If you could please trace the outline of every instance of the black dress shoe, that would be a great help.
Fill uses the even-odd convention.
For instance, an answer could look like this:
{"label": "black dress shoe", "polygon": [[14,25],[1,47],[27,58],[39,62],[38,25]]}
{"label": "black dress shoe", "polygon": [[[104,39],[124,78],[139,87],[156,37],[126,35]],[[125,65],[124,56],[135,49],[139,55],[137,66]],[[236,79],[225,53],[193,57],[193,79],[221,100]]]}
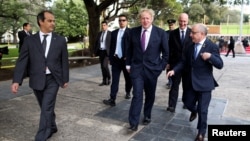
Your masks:
{"label": "black dress shoe", "polygon": [[107,105],[114,106],[116,106],[115,100],[111,99],[107,99],[109,100],[103,100],[103,103]]}
{"label": "black dress shoe", "polygon": [[192,112],[190,116],[189,121],[191,122],[196,119],[197,115],[197,113],[193,112]]}
{"label": "black dress shoe", "polygon": [[134,126],[130,126],[128,129],[128,130],[133,131],[137,131],[138,129],[138,125]]}
{"label": "black dress shoe", "polygon": [[52,129],[50,134],[47,139],[51,138],[53,134],[57,132],[59,130],[55,129]]}
{"label": "black dress shoe", "polygon": [[171,112],[172,113],[176,112],[175,111],[175,108],[173,107],[167,107],[167,109],[166,110]]}
{"label": "black dress shoe", "polygon": [[100,83],[99,86],[103,86],[107,84],[103,82],[104,83]]}
{"label": "black dress shoe", "polygon": [[197,134],[196,139],[195,137],[195,141],[204,141],[204,135],[200,134]]}
{"label": "black dress shoe", "polygon": [[125,99],[130,99],[131,98],[130,93],[128,93],[125,95]]}
{"label": "black dress shoe", "polygon": [[146,117],[145,119],[144,117],[143,124],[144,125],[148,125],[151,121],[151,119]]}

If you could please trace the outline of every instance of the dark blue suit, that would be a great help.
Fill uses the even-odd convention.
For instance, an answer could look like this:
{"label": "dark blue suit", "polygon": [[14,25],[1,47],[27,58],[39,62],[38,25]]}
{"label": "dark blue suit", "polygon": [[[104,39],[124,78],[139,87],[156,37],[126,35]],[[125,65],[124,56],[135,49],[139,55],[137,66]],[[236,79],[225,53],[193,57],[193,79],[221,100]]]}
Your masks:
{"label": "dark blue suit", "polygon": [[125,90],[127,94],[129,94],[132,88],[131,80],[129,76],[129,74],[126,69],[126,62],[125,64],[126,58],[126,52],[129,45],[129,35],[130,29],[128,28],[126,28],[122,37],[121,45],[122,49],[122,58],[118,58],[117,54],[115,54],[118,33],[119,29],[112,31],[111,36],[111,43],[109,57],[112,73],[112,80],[110,96],[111,99],[115,100],[116,98],[119,87],[120,74],[122,70],[124,75],[125,81]]}
{"label": "dark blue suit", "polygon": [[129,67],[130,65],[130,76],[132,80],[133,88],[133,96],[129,113],[129,122],[131,126],[138,126],[139,122],[141,110],[143,103],[143,89],[145,93],[144,113],[144,117],[151,118],[151,112],[154,102],[155,98],[155,94],[158,76],[160,75],[163,70],[165,70],[168,60],[168,52],[169,52],[166,32],[162,29],[152,25],[152,30],[149,39],[148,45],[145,51],[143,53],[140,40],[142,31],[142,27],[140,26],[132,29],[130,34],[131,38],[130,45],[127,53],[127,60],[126,62]]}
{"label": "dark blue suit", "polygon": [[175,74],[179,73],[183,70],[182,80],[183,84],[183,101],[188,110],[194,113],[198,113],[199,118],[198,119],[198,123],[197,128],[200,134],[205,135],[207,126],[207,120],[208,108],[211,98],[211,91],[217,87],[218,85],[216,81],[213,76],[213,67],[220,69],[223,67],[223,60],[221,59],[218,46],[212,42],[208,39],[206,39],[200,50],[199,54],[204,53],[202,52],[207,52],[211,53],[211,58],[205,61],[201,58],[200,54],[195,60],[193,56],[194,52],[194,45],[188,47],[184,49],[182,59],[180,63],[174,68]]}

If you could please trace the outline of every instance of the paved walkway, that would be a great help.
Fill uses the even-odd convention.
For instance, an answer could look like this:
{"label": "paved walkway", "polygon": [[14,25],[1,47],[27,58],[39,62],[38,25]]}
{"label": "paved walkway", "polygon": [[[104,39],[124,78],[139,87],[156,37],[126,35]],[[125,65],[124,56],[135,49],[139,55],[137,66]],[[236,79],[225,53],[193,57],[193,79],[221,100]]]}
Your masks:
{"label": "paved walkway", "polygon": [[[60,89],[57,99],[56,108],[58,131],[49,141],[141,141],[193,141],[196,134],[196,127],[197,119],[191,123],[188,120],[190,114],[187,110],[183,109],[181,100],[178,101],[176,112],[175,114],[166,111],[166,107],[168,98],[168,90],[165,86],[166,82],[165,73],[164,71],[158,80],[156,99],[152,115],[152,121],[149,125],[145,126],[141,124],[138,131],[133,133],[127,132],[128,122],[128,111],[131,100],[124,99],[125,94],[123,77],[121,77],[120,88],[117,100],[117,106],[110,107],[103,104],[102,100],[108,98],[110,86],[98,86],[101,80],[101,73],[99,64],[93,66],[74,68],[70,70],[70,83],[68,89]],[[222,56],[225,66],[222,70],[214,70],[216,79],[220,85],[213,93],[213,97],[210,105],[208,119],[208,124],[250,124],[250,97],[249,93],[250,89],[250,57],[246,55],[239,55],[234,58],[231,56],[226,57]],[[33,141],[38,127],[39,114],[39,108],[36,99],[28,85],[28,79],[25,79],[23,84],[19,91],[18,95],[11,94],[10,89],[11,81],[0,81],[0,141]]]}

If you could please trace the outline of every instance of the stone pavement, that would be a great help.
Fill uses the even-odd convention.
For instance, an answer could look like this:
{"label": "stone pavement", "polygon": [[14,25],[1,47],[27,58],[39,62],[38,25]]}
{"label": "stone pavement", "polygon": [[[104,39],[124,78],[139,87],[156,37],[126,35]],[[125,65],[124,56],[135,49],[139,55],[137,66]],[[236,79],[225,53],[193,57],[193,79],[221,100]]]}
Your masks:
{"label": "stone pavement", "polygon": [[[131,100],[124,99],[125,94],[123,74],[121,75],[120,90],[117,99],[117,105],[114,107],[110,107],[103,104],[102,100],[109,97],[110,86],[98,86],[101,80],[101,73],[99,64],[91,66],[74,68],[70,70],[70,82],[68,88],[59,90],[55,111],[57,115],[56,121],[58,126],[58,132],[51,137],[48,141],[141,141],[193,141],[196,135],[196,129],[197,119],[191,123],[188,120],[190,112],[182,108],[183,104],[179,98],[175,114],[166,111],[166,107],[168,99],[168,90],[165,85],[167,81],[164,71],[158,79],[157,91],[155,103],[152,113],[152,121],[149,125],[145,126],[141,124],[137,132],[131,133],[127,131],[128,126],[128,112]],[[209,106],[208,124],[250,124],[250,97],[249,93],[250,87],[250,57],[247,55],[238,55],[234,58],[231,56],[226,57],[222,55],[224,62],[224,68],[221,70],[214,69],[215,77],[220,86],[213,91],[213,97]],[[28,85],[28,79],[25,79],[23,85],[21,86],[17,95],[11,94],[10,90],[11,80],[0,82],[0,141],[33,141],[38,128],[39,116],[39,108],[36,99]],[[180,97],[182,92],[180,87]]]}

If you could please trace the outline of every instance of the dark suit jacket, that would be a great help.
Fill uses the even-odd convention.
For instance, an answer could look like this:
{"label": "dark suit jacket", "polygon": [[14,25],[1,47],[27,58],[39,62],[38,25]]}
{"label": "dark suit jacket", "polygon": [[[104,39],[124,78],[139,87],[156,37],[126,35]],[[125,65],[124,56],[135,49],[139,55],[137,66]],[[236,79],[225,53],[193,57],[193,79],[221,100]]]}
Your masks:
{"label": "dark suit jacket", "polygon": [[183,73],[183,80],[182,78],[183,86],[184,91],[186,89],[190,89],[192,86],[194,90],[199,91],[210,91],[214,89],[218,85],[213,76],[213,67],[220,69],[223,67],[223,60],[221,59],[218,46],[208,39],[206,39],[199,53],[207,52],[211,53],[211,58],[206,61],[203,60],[199,54],[195,60],[193,56],[194,52],[194,44],[185,48],[183,52],[183,56],[181,62],[175,67],[174,68],[175,73],[180,73],[181,70],[185,68],[185,70]]}
{"label": "dark suit jacket", "polygon": [[[114,57],[116,48],[117,38],[119,29],[115,29],[117,30],[112,31],[111,36],[111,40],[110,53],[109,57],[111,66],[113,63]],[[126,53],[129,46],[130,34],[130,29],[128,28],[126,28],[123,35],[122,39],[121,43],[122,41],[122,46],[121,44],[122,50],[123,58],[126,58],[126,54],[128,53]]]}
{"label": "dark suit jacket", "polygon": [[[111,31],[107,31],[105,43],[106,47],[107,55],[109,56],[111,39]],[[100,49],[99,51],[101,43],[99,42],[101,42],[100,40],[102,33],[102,31],[98,33],[97,38],[95,44],[95,55],[98,56],[99,56],[99,53]]]}
{"label": "dark suit jacket", "polygon": [[[23,30],[18,32],[19,44],[19,53],[20,51],[24,41],[24,38],[28,36],[26,32]],[[29,33],[30,35],[32,34],[30,33]]]}
{"label": "dark suit jacket", "polygon": [[181,59],[183,47],[184,49],[186,46],[190,46],[192,44],[192,40],[190,36],[191,30],[190,28],[187,28],[185,36],[184,42],[182,45],[181,41],[179,28],[172,30],[169,34],[169,59],[170,69],[174,69],[173,68]]}
{"label": "dark suit jacket", "polygon": [[13,78],[13,82],[16,82],[20,84],[22,83],[23,77],[25,73],[26,68],[29,64],[28,74],[29,72],[29,85],[32,89],[39,90],[43,90],[45,86],[46,76],[45,71],[46,73],[46,66],[48,67],[51,72],[51,73],[59,85],[60,86],[62,86],[69,81],[69,70],[68,57],[67,44],[65,38],[54,33],[52,33],[50,48],[46,59],[44,53],[41,43],[41,41],[39,35],[39,31],[35,34],[27,37],[24,42],[23,47],[19,55],[19,57],[17,61]]}
{"label": "dark suit jacket", "polygon": [[151,76],[153,78],[157,78],[160,74],[166,67],[167,61],[168,63],[169,51],[167,37],[166,32],[162,29],[155,26],[152,27],[151,36],[150,34],[148,45],[145,51],[143,53],[141,46],[140,37],[141,39],[141,33],[142,27],[140,26],[132,29],[131,28],[130,41],[130,45],[128,49],[126,65],[132,66],[131,67],[130,71],[130,75],[132,78],[136,78],[143,70],[145,72],[147,76]]}

